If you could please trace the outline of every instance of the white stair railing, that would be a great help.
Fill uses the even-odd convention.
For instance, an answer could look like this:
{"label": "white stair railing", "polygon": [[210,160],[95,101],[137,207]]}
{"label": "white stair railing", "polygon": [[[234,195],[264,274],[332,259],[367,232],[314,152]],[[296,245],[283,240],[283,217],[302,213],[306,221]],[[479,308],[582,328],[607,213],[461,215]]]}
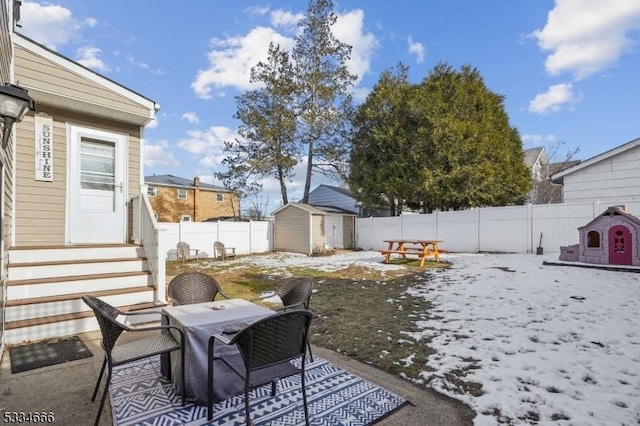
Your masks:
{"label": "white stair railing", "polygon": [[140,195],[132,198],[133,223],[133,240],[144,247],[145,252],[156,290],[155,293],[155,302],[159,304],[166,304],[166,257],[167,249],[163,246],[168,239],[162,238],[161,233],[167,232],[159,228],[147,195],[147,188],[143,185]]}

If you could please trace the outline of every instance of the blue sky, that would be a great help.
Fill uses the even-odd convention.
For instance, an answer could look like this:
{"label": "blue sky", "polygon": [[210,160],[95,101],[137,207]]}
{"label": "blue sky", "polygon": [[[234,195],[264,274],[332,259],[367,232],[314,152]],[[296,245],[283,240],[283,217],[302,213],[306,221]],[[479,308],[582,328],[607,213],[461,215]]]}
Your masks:
{"label": "blue sky", "polygon": [[[577,158],[586,159],[640,137],[640,2],[636,0],[538,0],[534,1],[488,0],[375,1],[333,0],[338,21],[332,30],[339,39],[353,46],[349,69],[358,76],[353,95],[361,103],[383,72],[401,61],[410,67],[411,82],[419,83],[438,62],[446,62],[458,69],[466,63],[478,69],[490,90],[503,95],[511,123],[520,131],[524,148],[562,144],[561,153],[578,148]],[[145,132],[145,174],[171,174],[186,178],[197,176],[210,183],[214,172],[220,169],[223,141],[236,137],[235,97],[252,87],[249,83],[250,68],[265,57],[270,40],[291,48],[299,19],[307,8],[307,1],[217,1],[113,0],[109,1],[57,0],[42,2],[22,0],[21,33],[162,105],[156,120]],[[304,164],[299,165],[296,178],[289,185],[289,199],[301,198],[304,182]],[[280,199],[276,181],[266,180],[264,198],[277,208]],[[327,181],[314,177],[312,188]]]}

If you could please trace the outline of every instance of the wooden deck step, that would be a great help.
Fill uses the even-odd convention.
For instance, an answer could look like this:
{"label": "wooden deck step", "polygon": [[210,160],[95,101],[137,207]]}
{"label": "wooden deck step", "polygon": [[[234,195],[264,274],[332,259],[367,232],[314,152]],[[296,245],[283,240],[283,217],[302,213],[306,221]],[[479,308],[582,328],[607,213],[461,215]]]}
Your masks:
{"label": "wooden deck step", "polygon": [[51,283],[81,281],[96,279],[119,278],[137,276],[151,275],[151,271],[133,271],[129,272],[109,273],[96,274],[78,275],[60,277],[38,278],[33,279],[11,280],[7,282],[7,286],[33,285],[34,284],[46,284]]}
{"label": "wooden deck step", "polygon": [[6,307],[10,307],[27,305],[56,302],[81,299],[84,294],[90,294],[96,297],[102,297],[123,294],[128,294],[152,290],[154,288],[147,286],[141,286],[139,287],[135,287],[120,289],[115,289],[89,292],[64,294],[52,296],[38,297],[25,299],[11,300],[6,301]]}
{"label": "wooden deck step", "polygon": [[138,257],[117,258],[95,259],[82,259],[76,260],[54,261],[36,262],[14,263],[9,263],[8,267],[16,268],[21,267],[31,267],[48,266],[71,265],[81,264],[102,263],[113,263],[127,261],[136,261],[134,260],[142,261],[147,260],[147,257],[138,256]]}

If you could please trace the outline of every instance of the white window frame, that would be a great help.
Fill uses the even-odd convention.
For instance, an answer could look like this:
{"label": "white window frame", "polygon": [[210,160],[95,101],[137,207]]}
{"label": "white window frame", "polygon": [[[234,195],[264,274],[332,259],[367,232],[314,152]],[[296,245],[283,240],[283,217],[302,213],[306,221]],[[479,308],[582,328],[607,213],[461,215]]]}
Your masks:
{"label": "white window frame", "polygon": [[191,215],[181,215],[181,220],[179,221],[184,222],[189,222],[193,221],[191,219]]}
{"label": "white window frame", "polygon": [[[186,189],[182,189],[180,187],[177,191],[177,198],[183,200],[187,200],[188,198],[188,194]],[[180,194],[184,194],[184,196],[183,196]]]}
{"label": "white window frame", "polygon": [[157,187],[149,186],[147,189],[147,195],[150,197],[156,197],[157,195]]}
{"label": "white window frame", "polygon": [[216,201],[219,202],[224,202],[224,193],[216,193]]}

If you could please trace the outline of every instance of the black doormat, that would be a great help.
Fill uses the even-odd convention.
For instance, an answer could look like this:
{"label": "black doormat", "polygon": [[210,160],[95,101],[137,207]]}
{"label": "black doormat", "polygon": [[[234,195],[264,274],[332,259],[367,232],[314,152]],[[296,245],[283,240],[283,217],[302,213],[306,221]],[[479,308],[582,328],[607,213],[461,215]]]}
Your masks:
{"label": "black doormat", "polygon": [[16,346],[9,348],[11,367],[11,371],[13,374],[27,371],[38,368],[86,358],[93,356],[91,352],[78,336],[73,336],[69,337],[48,339],[34,343],[27,344]]}

